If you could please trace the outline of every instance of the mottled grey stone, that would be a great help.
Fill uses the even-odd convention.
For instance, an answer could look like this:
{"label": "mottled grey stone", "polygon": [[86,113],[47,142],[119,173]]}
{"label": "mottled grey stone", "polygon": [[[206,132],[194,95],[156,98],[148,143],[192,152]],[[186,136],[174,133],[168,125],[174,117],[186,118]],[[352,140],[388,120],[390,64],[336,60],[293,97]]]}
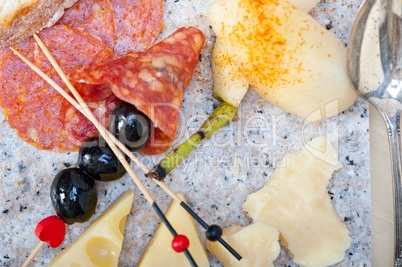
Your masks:
{"label": "mottled grey stone", "polygon": [[[269,178],[284,155],[301,149],[304,142],[324,133],[339,151],[339,159],[344,167],[335,173],[328,189],[337,214],[346,223],[352,238],[352,244],[346,252],[345,259],[339,266],[371,266],[371,236],[369,150],[369,126],[367,104],[360,100],[351,108],[338,116],[305,128],[301,120],[264,101],[254,90],[249,90],[240,108],[238,121],[232,122],[192,152],[165,181],[172,190],[184,192],[193,209],[209,223],[227,227],[234,224],[247,225],[251,221],[241,209],[247,195],[261,188]],[[22,263],[38,242],[33,230],[40,220],[54,213],[49,196],[50,185],[55,174],[69,164],[74,166],[78,153],[55,153],[38,150],[19,139],[15,131],[10,129],[2,114],[0,116],[0,266],[16,266]],[[196,26],[206,34],[206,42],[192,82],[185,93],[181,121],[178,131],[177,144],[181,143],[199,127],[218,102],[211,97],[212,79],[210,65],[211,53],[215,38],[205,13],[207,6],[214,0],[166,0],[164,28],[161,39],[182,26]],[[135,266],[139,261],[159,222],[158,218],[129,177],[125,176],[120,180],[108,183],[98,183],[99,198],[95,218],[121,194],[130,187],[135,193],[134,205],[127,220],[123,249],[120,259],[120,266]],[[361,0],[321,1],[310,14],[337,37],[342,43],[346,43]],[[90,222],[68,226],[65,240],[59,248],[53,249],[46,245],[34,260],[33,266],[43,266],[80,235]],[[171,199],[152,182],[144,178],[142,171],[135,167],[136,172],[164,211]],[[277,266],[295,266],[288,254],[283,249],[275,264]],[[161,156],[139,156],[150,168],[161,159]],[[216,259],[210,254],[211,265],[218,266]],[[232,165],[237,161],[241,165],[237,168]],[[200,228],[203,241],[205,231]]]}

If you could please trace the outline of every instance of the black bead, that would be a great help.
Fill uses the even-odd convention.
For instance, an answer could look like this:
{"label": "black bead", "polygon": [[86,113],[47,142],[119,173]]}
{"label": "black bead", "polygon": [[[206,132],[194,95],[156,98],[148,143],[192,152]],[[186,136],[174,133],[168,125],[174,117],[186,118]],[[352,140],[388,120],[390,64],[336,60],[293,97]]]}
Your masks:
{"label": "black bead", "polygon": [[60,171],[55,177],[52,183],[51,188],[50,195],[53,206],[59,218],[68,224],[72,224],[79,221],[80,223],[88,221],[91,217],[94,214],[97,202],[97,194],[95,182],[88,174],[78,168],[71,168]]}
{"label": "black bead", "polygon": [[210,241],[215,242],[219,240],[219,238],[221,238],[223,232],[222,228],[218,225],[213,225],[209,226],[206,232],[206,238]]}
{"label": "black bead", "polygon": [[145,146],[150,136],[152,126],[152,122],[146,115],[141,112],[134,106],[126,102],[122,101],[115,107],[110,116],[109,130],[110,130],[112,134],[129,149],[134,152],[139,151]]}
{"label": "black bead", "polygon": [[[95,179],[101,181],[111,181],[116,180],[122,177],[126,172],[125,168],[123,166],[120,161],[115,155],[111,149],[107,144],[103,138],[97,136],[86,139],[81,145],[79,152],[78,163],[79,167],[88,174]],[[129,161],[129,160],[126,156],[126,160]]]}

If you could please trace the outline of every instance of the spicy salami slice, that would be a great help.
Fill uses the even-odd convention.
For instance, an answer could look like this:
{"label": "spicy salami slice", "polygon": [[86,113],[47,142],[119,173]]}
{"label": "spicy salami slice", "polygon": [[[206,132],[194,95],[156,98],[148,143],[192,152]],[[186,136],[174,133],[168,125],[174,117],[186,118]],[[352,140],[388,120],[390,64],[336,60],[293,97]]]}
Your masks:
{"label": "spicy salami slice", "polygon": [[[109,125],[109,121],[110,115],[114,108],[121,100],[115,96],[112,91],[109,84],[98,85],[76,84],[75,87],[96,117],[102,125]],[[64,101],[62,110],[64,115],[64,127],[67,134],[67,137],[70,142],[78,147],[81,145],[82,141],[97,134],[98,134],[97,130],[94,124],[89,121],[82,113],[71,105],[68,101]]]}
{"label": "spicy salami slice", "polygon": [[174,138],[172,138],[168,136],[162,131],[158,128],[153,128],[151,132],[151,135],[149,140],[144,147],[140,152],[143,154],[150,155],[155,155],[160,154],[166,151],[167,151],[174,141]]}
{"label": "spicy salami slice", "polygon": [[117,57],[122,57],[130,53],[137,52],[142,52],[154,44],[163,28],[163,13],[164,9],[163,0],[110,0],[114,10],[115,18],[117,27],[116,32],[117,39],[114,51]]}
{"label": "spicy salami slice", "polygon": [[193,27],[181,28],[165,39],[144,52],[130,55],[116,60],[74,71],[69,75],[70,79],[91,84],[101,84],[106,82],[110,84],[115,95],[121,99],[134,105],[152,120],[156,128],[161,130],[154,132],[154,138],[151,138],[142,152],[146,154],[156,154],[166,151],[175,137],[178,124],[179,114],[182,103],[183,93],[189,84],[198,61],[199,56],[205,40],[204,34],[199,30]]}
{"label": "spicy salami slice", "polygon": [[86,31],[102,39],[102,41],[112,49],[114,48],[116,37],[116,25],[113,8],[109,0],[80,0],[69,8],[65,10],[63,17],[56,23],[63,24],[72,27],[82,28]]}
{"label": "spicy salami slice", "polygon": [[[67,128],[66,113],[72,106],[54,89],[8,49],[0,49],[0,103],[11,127],[17,130],[19,136],[25,141],[40,149],[51,150],[59,152],[77,150],[81,142],[88,136],[96,135],[97,131],[86,121],[73,121],[76,128],[86,130],[76,136],[70,136],[75,133]],[[39,35],[59,64],[64,72],[68,73],[76,68],[80,68],[94,64],[98,64],[107,60],[115,58],[111,50],[98,38],[88,33],[62,25],[57,25],[42,31]],[[26,57],[43,71],[58,84],[67,91],[69,91],[40,49],[33,37],[13,47]],[[101,87],[84,84],[76,84],[77,88],[91,106],[95,107],[98,113],[110,113],[112,106],[102,102],[113,102],[113,95],[110,89],[106,86]]]}

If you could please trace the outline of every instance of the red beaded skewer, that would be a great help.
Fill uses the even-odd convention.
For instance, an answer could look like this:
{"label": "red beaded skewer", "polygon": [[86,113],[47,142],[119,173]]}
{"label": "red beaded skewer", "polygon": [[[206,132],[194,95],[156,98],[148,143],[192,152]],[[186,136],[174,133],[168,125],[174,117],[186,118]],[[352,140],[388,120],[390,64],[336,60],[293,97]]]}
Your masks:
{"label": "red beaded skewer", "polygon": [[187,237],[183,235],[178,235],[176,236],[175,236],[172,242],[172,247],[174,251],[178,252],[182,252],[189,247],[189,241]]}

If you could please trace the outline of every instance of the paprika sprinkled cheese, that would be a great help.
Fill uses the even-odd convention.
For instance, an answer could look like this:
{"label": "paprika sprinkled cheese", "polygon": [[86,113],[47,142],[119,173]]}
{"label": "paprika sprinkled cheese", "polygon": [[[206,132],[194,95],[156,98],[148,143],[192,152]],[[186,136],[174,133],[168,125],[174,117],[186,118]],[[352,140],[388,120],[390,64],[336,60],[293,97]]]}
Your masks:
{"label": "paprika sprinkled cheese", "polygon": [[[218,39],[222,42],[234,62],[252,86],[267,100],[285,110],[309,121],[319,120],[334,115],[348,108],[354,103],[356,96],[348,81],[346,69],[346,50],[330,33],[326,31],[306,13],[300,10],[285,0],[218,0],[208,7],[208,16]],[[326,108],[332,101],[338,101],[339,104]],[[316,111],[323,116],[309,116]]]}

